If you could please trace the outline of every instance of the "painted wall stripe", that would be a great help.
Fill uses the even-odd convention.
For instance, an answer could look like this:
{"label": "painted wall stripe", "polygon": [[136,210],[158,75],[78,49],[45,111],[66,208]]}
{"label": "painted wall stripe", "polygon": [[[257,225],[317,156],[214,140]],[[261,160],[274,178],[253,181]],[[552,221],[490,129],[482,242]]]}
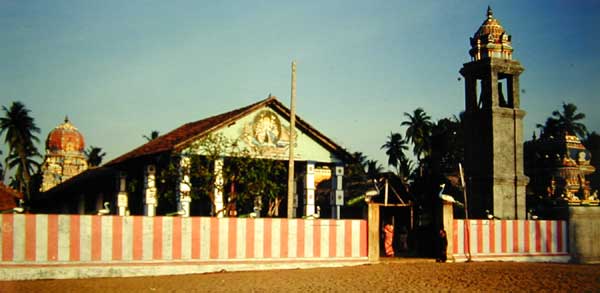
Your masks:
{"label": "painted wall stripe", "polygon": [[313,257],[314,255],[314,247],[313,249],[314,241],[314,221],[313,221],[299,220],[304,223],[304,256],[307,257]]}
{"label": "painted wall stripe", "polygon": [[293,258],[299,257],[298,256],[298,250],[299,244],[298,246],[299,241],[298,234],[299,229],[298,226],[298,220],[294,219],[290,219],[292,220],[288,220],[288,246],[287,244],[288,250],[288,257]]}
{"label": "painted wall stripe", "polygon": [[271,258],[272,256],[272,244],[271,229],[272,219],[270,218],[262,218],[263,224],[263,228],[262,232],[263,236],[263,252],[262,257],[267,258]]}
{"label": "painted wall stripe", "polygon": [[102,239],[101,218],[99,217],[93,217],[91,221],[92,226],[91,227],[91,243],[92,259],[93,261],[97,261],[101,260],[101,251]]}
{"label": "painted wall stripe", "polygon": [[191,250],[191,258],[194,259],[199,259],[200,257],[201,241],[201,228],[200,221],[201,223],[201,218],[195,217],[191,219],[191,243],[192,241]]}
{"label": "painted wall stripe", "polygon": [[281,235],[280,230],[281,232],[281,225],[282,221],[286,221],[288,219],[272,218],[271,219],[271,229],[269,233],[270,236],[271,234],[270,244],[271,242],[271,258],[280,258],[281,256],[281,248],[282,242]]}
{"label": "painted wall stripe", "polygon": [[265,246],[264,237],[264,218],[256,218],[258,219],[254,219],[255,224],[254,227],[254,243],[255,241],[254,248],[254,258],[263,258],[264,256],[264,244]]}
{"label": "painted wall stripe", "polygon": [[181,259],[186,260],[192,259],[191,258],[192,240],[192,228],[191,230],[192,224],[192,218],[188,217],[186,217],[181,219]]}
{"label": "painted wall stripe", "polygon": [[123,221],[124,217],[113,216],[111,217],[112,223],[112,260],[122,260],[123,252]]}
{"label": "painted wall stripe", "polygon": [[171,254],[172,258],[173,259],[177,260],[182,259],[182,239],[183,227],[182,222],[183,218],[181,217],[174,217],[172,220],[172,229],[171,227],[172,235],[172,250]]}
{"label": "painted wall stripe", "polygon": [[80,241],[79,237],[80,233],[80,220],[79,222],[80,216],[78,215],[70,215],[70,229],[68,230],[70,243],[69,244],[70,248],[69,253],[69,261],[80,261]]}
{"label": "painted wall stripe", "polygon": [[112,256],[113,250],[112,251],[113,241],[113,233],[112,220],[112,216],[101,216],[101,230],[102,235],[100,248],[101,250],[101,260],[106,262],[112,260]]}
{"label": "painted wall stripe", "polygon": [[25,221],[26,225],[25,229],[26,233],[25,238],[25,246],[26,244],[25,253],[25,260],[30,261],[36,261],[36,235],[37,237],[36,228],[36,215],[31,214],[27,214],[25,217]]}
{"label": "painted wall stripe", "polygon": [[323,234],[325,235],[329,234],[329,242],[328,240],[329,250],[328,257],[336,257],[337,255],[337,245],[338,247],[337,238],[338,231],[337,227],[336,222],[337,221],[331,220],[326,221],[328,222],[327,226],[329,231],[327,231],[328,233]]}
{"label": "painted wall stripe", "polygon": [[[210,259],[211,252],[211,248],[212,238],[219,235],[213,235],[211,231],[211,224],[212,218],[201,217],[200,226],[201,230],[200,253],[200,258],[206,260]],[[218,230],[215,232],[218,233]],[[217,238],[214,239],[218,240]]]}
{"label": "painted wall stripe", "polygon": [[246,227],[247,227],[245,219],[239,218],[237,218],[236,221],[236,258],[238,259],[242,259],[246,258],[246,248],[247,244],[246,242],[247,236]]}
{"label": "painted wall stripe", "polygon": [[161,220],[161,224],[162,230],[160,234],[162,239],[161,244],[162,242],[161,252],[163,256],[158,259],[167,260],[172,260],[173,258],[172,254],[173,250],[173,223],[174,217],[155,217]]}
{"label": "painted wall stripe", "polygon": [[158,260],[162,259],[163,253],[162,255],[163,240],[162,235],[163,231],[162,226],[162,217],[152,217],[153,227],[152,239],[153,247],[152,259]]}
{"label": "painted wall stripe", "polygon": [[25,260],[25,239],[26,235],[25,224],[25,220],[24,215],[16,215],[13,219],[13,225],[12,229],[13,233],[13,261],[18,261],[20,262]]}
{"label": "painted wall stripe", "polygon": [[59,232],[58,225],[58,215],[47,215],[48,227],[48,238],[47,243],[48,247],[47,252],[47,256],[49,261],[58,261],[58,236]]}
{"label": "painted wall stripe", "polygon": [[59,226],[58,235],[58,252],[57,261],[69,261],[70,245],[70,226],[71,224],[69,215],[58,215],[58,228]]}
{"label": "painted wall stripe", "polygon": [[45,262],[49,260],[47,252],[48,252],[48,215],[39,214],[41,215],[36,215],[37,219],[36,224],[36,261],[41,262]]}
{"label": "painted wall stripe", "polygon": [[313,257],[321,257],[321,244],[326,241],[324,239],[322,242],[321,236],[321,232],[323,225],[323,220],[313,220],[313,234],[314,232],[313,239]]}
{"label": "painted wall stripe", "polygon": [[359,235],[361,250],[362,253],[358,256],[362,257],[366,257],[368,256],[367,237],[367,221],[357,221],[360,226],[360,230]]}
{"label": "painted wall stripe", "polygon": [[143,240],[142,249],[142,260],[152,260],[154,256],[154,245],[155,241],[154,234],[154,222],[152,217],[140,217],[142,224],[142,234],[141,236]]}

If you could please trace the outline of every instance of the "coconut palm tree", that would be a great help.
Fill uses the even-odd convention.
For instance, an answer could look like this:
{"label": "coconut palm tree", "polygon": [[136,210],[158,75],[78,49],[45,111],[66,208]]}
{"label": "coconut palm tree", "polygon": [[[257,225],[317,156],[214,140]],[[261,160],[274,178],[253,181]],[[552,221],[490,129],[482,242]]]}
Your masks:
{"label": "coconut palm tree", "polygon": [[144,138],[148,141],[154,140],[155,139],[159,137],[160,135],[159,131],[155,130],[151,131],[151,132],[150,136],[144,135],[143,134],[143,138]]}
{"label": "coconut palm tree", "polygon": [[377,179],[378,176],[379,178],[379,174],[383,172],[383,167],[375,160],[368,160],[366,161],[367,167],[367,175],[368,179]]}
{"label": "coconut palm tree", "polygon": [[419,176],[423,176],[424,164],[424,159],[430,155],[431,151],[431,139],[432,125],[431,119],[421,107],[414,110],[412,115],[409,113],[404,113],[408,120],[401,123],[402,126],[407,126],[406,132],[405,136],[407,140],[413,144],[413,152],[418,161],[419,172]]}
{"label": "coconut palm tree", "polygon": [[577,113],[577,106],[571,103],[562,103],[562,112],[556,110],[552,112],[552,116],[548,118],[544,124],[536,124],[537,127],[542,130],[541,137],[546,138],[551,136],[558,137],[562,136],[566,134],[576,135],[583,140],[587,135],[587,128],[583,123],[579,122],[585,118],[585,113]]}
{"label": "coconut palm tree", "polygon": [[430,143],[430,139],[432,127],[431,117],[427,115],[425,111],[421,108],[414,109],[412,116],[410,113],[403,113],[409,119],[400,124],[407,127],[405,136],[407,140],[413,144],[413,152],[419,161],[424,157],[428,156],[431,148]]}
{"label": "coconut palm tree", "polygon": [[31,192],[29,184],[30,184],[31,176],[34,171],[34,167],[38,165],[32,158],[41,157],[33,142],[40,142],[34,133],[40,133],[40,129],[36,125],[33,118],[29,115],[29,111],[22,102],[13,102],[9,109],[3,105],[4,117],[0,117],[0,136],[5,134],[5,143],[7,143],[9,149],[6,161],[8,169],[17,168],[15,175],[16,180],[18,184],[18,190],[25,194],[26,199],[29,199]]}
{"label": "coconut palm tree", "polygon": [[102,148],[93,146],[91,146],[86,150],[84,152],[89,166],[91,167],[95,167],[100,165],[106,153],[102,151]]}
{"label": "coconut palm tree", "polygon": [[404,151],[409,149],[408,148],[407,144],[400,133],[389,133],[388,140],[385,144],[381,146],[381,149],[386,149],[386,155],[388,155],[388,165],[393,166],[396,170],[398,174],[400,170],[399,164],[401,160],[405,157]]}

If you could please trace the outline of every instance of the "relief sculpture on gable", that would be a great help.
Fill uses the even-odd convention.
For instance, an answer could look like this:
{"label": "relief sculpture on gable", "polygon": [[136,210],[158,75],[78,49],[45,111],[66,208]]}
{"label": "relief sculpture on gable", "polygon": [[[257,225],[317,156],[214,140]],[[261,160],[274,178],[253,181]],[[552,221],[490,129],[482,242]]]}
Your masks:
{"label": "relief sculpture on gable", "polygon": [[[282,124],[278,115],[268,110],[264,110],[257,113],[252,120],[243,126],[240,138],[250,149],[253,154],[261,157],[275,159],[287,159],[289,155],[290,129]],[[298,136],[297,131],[293,131],[294,139]],[[294,157],[300,157],[297,150]]]}

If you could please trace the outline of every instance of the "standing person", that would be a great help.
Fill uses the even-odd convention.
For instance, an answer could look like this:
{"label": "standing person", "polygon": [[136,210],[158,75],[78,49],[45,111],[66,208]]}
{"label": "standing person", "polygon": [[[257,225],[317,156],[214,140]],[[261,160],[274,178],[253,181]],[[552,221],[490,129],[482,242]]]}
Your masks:
{"label": "standing person", "polygon": [[384,227],[384,245],[386,256],[391,257],[395,256],[394,255],[393,243],[394,229],[393,225],[389,223],[387,223]]}
{"label": "standing person", "polygon": [[436,262],[446,262],[447,258],[447,245],[448,245],[446,232],[443,228],[439,230],[438,237],[438,252],[436,260]]}
{"label": "standing person", "polygon": [[399,238],[400,242],[400,250],[403,251],[408,251],[408,232],[406,227],[404,226],[402,226],[400,230]]}

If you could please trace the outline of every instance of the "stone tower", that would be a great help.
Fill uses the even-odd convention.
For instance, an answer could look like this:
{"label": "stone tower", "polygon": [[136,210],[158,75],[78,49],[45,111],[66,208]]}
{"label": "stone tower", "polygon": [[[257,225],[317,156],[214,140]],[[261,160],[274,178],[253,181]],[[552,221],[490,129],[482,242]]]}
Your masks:
{"label": "stone tower", "polygon": [[83,136],[66,117],[64,123],[60,124],[49,133],[46,142],[46,152],[44,161],[41,167],[42,175],[42,182],[41,191],[44,192],[74,176],[86,170],[88,166],[84,151],[85,144]]}
{"label": "stone tower", "polygon": [[525,202],[526,186],[529,179],[524,175],[523,162],[523,119],[525,112],[520,109],[519,88],[519,76],[524,70],[520,63],[512,58],[511,38],[493,15],[492,9],[488,7],[486,19],[470,40],[471,49],[469,51],[471,62],[465,63],[460,71],[465,80],[465,166],[469,211],[469,216],[475,218],[483,218],[487,216],[486,210],[495,216],[504,219],[525,219]]}

